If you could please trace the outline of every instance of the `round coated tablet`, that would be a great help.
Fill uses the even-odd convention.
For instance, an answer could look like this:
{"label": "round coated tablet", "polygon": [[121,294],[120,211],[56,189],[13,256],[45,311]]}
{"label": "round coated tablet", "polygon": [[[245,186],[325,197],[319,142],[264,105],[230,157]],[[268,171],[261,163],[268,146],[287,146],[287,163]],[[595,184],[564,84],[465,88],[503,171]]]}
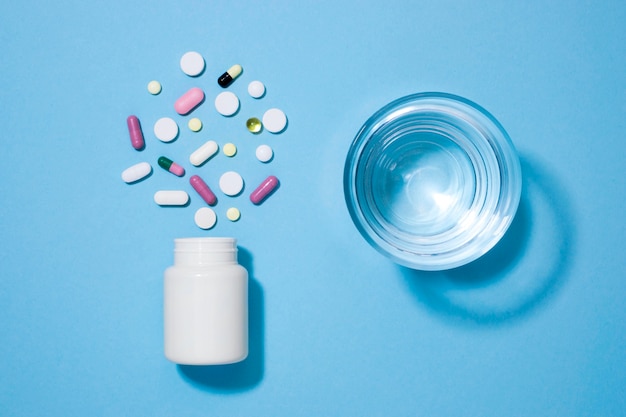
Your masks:
{"label": "round coated tablet", "polygon": [[256,156],[259,161],[265,163],[271,160],[273,156],[273,151],[271,147],[267,145],[263,144],[263,145],[258,146],[256,150]]}
{"label": "round coated tablet", "polygon": [[257,99],[262,97],[265,93],[265,87],[263,83],[259,81],[255,80],[255,81],[250,82],[248,86],[248,92],[250,96]]}
{"label": "round coated tablet", "polygon": [[149,82],[147,88],[150,94],[154,95],[158,95],[161,92],[162,88],[161,84],[158,81],[154,80]]}
{"label": "round coated tablet", "polygon": [[218,112],[224,116],[230,116],[236,113],[239,108],[239,100],[237,96],[233,93],[228,91],[229,92],[223,92],[218,95],[215,100],[215,107]]}
{"label": "round coated tablet", "polygon": [[207,230],[212,228],[216,224],[217,218],[215,212],[211,208],[207,207],[202,207],[196,211],[194,218],[196,224],[199,228]]}
{"label": "round coated tablet", "polygon": [[244,184],[241,175],[234,171],[228,171],[221,176],[219,182],[219,186],[223,193],[229,196],[235,196],[239,194],[242,190]]}
{"label": "round coated tablet", "polygon": [[229,220],[233,222],[238,221],[240,218],[240,212],[236,207],[232,207],[227,210],[226,215]]}
{"label": "round coated tablet", "polygon": [[237,153],[237,149],[235,145],[232,143],[228,143],[223,146],[223,152],[226,156],[231,157],[232,157]]}
{"label": "round coated tablet", "polygon": [[201,130],[202,128],[202,123],[200,119],[198,118],[193,118],[189,120],[188,125],[189,129],[194,132],[197,132]]}
{"label": "round coated tablet", "polygon": [[154,133],[156,137],[160,140],[164,142],[170,142],[174,140],[178,135],[178,126],[174,120],[168,117],[165,117],[158,119],[154,126]]}
{"label": "round coated tablet", "polygon": [[180,66],[182,71],[186,74],[190,76],[196,76],[202,73],[205,67],[205,63],[203,57],[199,53],[194,51],[190,51],[183,55],[180,61]]}
{"label": "round coated tablet", "polygon": [[287,119],[285,113],[281,110],[277,108],[273,108],[266,111],[263,116],[262,121],[263,125],[268,132],[275,133],[279,133],[285,129],[287,123]]}

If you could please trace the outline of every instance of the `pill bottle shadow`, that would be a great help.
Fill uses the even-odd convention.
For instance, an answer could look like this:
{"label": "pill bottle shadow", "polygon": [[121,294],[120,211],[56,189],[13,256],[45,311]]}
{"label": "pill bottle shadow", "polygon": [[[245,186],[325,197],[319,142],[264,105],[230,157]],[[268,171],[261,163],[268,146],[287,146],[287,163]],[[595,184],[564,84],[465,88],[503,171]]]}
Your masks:
{"label": "pill bottle shadow", "polygon": [[566,190],[554,175],[547,169],[548,165],[529,157],[522,157],[523,187],[520,203],[516,216],[506,234],[494,248],[482,257],[467,265],[446,271],[426,272],[399,267],[400,276],[404,281],[417,302],[425,306],[439,317],[452,323],[470,326],[499,326],[527,318],[548,301],[566,281],[575,248],[576,227]]}
{"label": "pill bottle shadow", "polygon": [[263,290],[259,282],[255,279],[253,269],[253,258],[249,251],[239,246],[238,251],[238,262],[248,270],[249,278],[248,286],[249,322],[249,352],[246,359],[238,363],[226,365],[197,366],[191,365],[177,365],[177,369],[182,378],[192,385],[202,390],[218,392],[242,392],[253,388],[260,383],[264,375],[265,345],[264,299]]}

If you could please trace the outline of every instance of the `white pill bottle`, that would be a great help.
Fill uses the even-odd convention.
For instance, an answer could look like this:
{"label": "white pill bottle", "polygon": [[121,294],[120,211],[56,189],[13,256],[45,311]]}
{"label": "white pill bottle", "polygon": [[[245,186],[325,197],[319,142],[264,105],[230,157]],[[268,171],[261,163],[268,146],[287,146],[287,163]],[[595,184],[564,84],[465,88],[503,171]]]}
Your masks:
{"label": "white pill bottle", "polygon": [[216,365],[234,363],[244,360],[248,354],[248,274],[245,268],[238,264],[236,240],[232,238],[184,238],[175,240],[174,265],[166,269],[164,276],[164,350],[166,358],[174,363],[190,365]]}

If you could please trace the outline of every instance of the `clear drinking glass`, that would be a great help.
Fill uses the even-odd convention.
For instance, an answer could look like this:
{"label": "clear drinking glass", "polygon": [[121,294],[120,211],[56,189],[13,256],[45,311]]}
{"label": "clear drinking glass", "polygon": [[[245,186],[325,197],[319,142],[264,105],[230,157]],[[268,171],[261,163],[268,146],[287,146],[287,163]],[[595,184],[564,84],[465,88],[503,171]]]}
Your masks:
{"label": "clear drinking glass", "polygon": [[464,98],[444,93],[420,93],[401,98],[386,105],[367,120],[354,139],[347,157],[344,173],[344,192],[350,214],[359,231],[372,246],[399,264],[419,270],[443,270],[460,266],[478,258],[494,246],[506,232],[516,212],[521,192],[521,167],[514,146],[505,130],[493,116],[480,106]]}

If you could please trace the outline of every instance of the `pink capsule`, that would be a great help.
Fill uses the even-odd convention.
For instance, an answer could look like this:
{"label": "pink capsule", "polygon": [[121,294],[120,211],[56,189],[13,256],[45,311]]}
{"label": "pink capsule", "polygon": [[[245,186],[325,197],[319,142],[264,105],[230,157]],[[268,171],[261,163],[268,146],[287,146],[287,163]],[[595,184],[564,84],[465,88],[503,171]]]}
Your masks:
{"label": "pink capsule", "polygon": [[202,179],[202,178],[197,175],[193,175],[189,181],[191,185],[194,189],[202,198],[208,205],[212,206],[216,204],[217,200],[216,196],[208,186]]}
{"label": "pink capsule", "polygon": [[185,93],[175,102],[174,107],[177,113],[181,115],[185,115],[189,113],[204,101],[205,96],[203,90],[197,87],[193,87]]}
{"label": "pink capsule", "polygon": [[127,118],[127,124],[130,136],[131,145],[132,145],[134,149],[139,150],[144,149],[145,143],[140,124],[139,119],[134,115],[132,115]]}
{"label": "pink capsule", "polygon": [[277,177],[273,176],[268,176],[250,195],[250,200],[253,204],[257,205],[263,202],[279,185],[279,181]]}

